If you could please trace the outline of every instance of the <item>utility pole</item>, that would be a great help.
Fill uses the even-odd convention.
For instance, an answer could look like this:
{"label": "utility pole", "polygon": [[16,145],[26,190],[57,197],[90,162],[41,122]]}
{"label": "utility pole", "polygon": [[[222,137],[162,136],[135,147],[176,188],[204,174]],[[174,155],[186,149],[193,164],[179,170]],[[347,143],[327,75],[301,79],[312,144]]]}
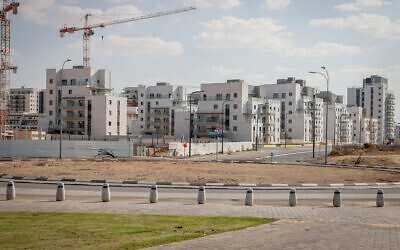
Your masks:
{"label": "utility pole", "polygon": [[256,120],[256,151],[258,151],[258,130],[259,132],[258,127],[258,111],[257,109]]}
{"label": "utility pole", "polygon": [[62,92],[63,82],[62,75],[65,63],[72,61],[70,60],[72,59],[68,59],[64,61],[61,69],[60,76],[61,80],[60,85],[60,98],[59,102],[60,110],[60,132],[59,149],[59,157],[61,160],[62,156],[62,136],[63,132],[62,128],[63,124],[62,111],[63,107],[62,106],[63,102],[62,104],[63,95]]}
{"label": "utility pole", "polygon": [[287,114],[285,110],[285,149],[287,146]]}
{"label": "utility pole", "polygon": [[315,93],[313,96],[313,117],[312,115],[313,121],[313,151],[312,156],[313,154],[313,158],[315,158],[315,131],[316,121],[315,116],[316,110],[316,106]]}

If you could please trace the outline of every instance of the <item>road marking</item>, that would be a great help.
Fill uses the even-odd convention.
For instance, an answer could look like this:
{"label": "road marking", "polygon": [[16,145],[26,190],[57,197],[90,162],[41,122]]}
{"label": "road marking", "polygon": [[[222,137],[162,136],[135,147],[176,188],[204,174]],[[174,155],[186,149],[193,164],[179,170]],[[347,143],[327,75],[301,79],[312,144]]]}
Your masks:
{"label": "road marking", "polygon": [[290,185],[288,184],[271,184],[272,187],[287,187]]}
{"label": "road marking", "polygon": [[245,187],[250,186],[254,187],[258,185],[254,184],[251,184],[239,183],[239,186],[244,186]]}
{"label": "road marking", "polygon": [[330,184],[330,186],[344,186],[344,184],[340,183],[335,183],[337,184],[333,183],[335,184]]}
{"label": "road marking", "polygon": [[[305,151],[301,152],[295,152],[291,153],[281,154],[274,155],[274,157],[278,157],[291,155],[300,154],[308,153],[312,153],[314,151]],[[270,156],[267,158],[271,158]]]}
{"label": "road marking", "polygon": [[368,183],[354,183],[355,186],[368,186]]}
{"label": "road marking", "polygon": [[303,186],[306,187],[315,187],[319,185],[317,184],[309,183],[300,184]]}

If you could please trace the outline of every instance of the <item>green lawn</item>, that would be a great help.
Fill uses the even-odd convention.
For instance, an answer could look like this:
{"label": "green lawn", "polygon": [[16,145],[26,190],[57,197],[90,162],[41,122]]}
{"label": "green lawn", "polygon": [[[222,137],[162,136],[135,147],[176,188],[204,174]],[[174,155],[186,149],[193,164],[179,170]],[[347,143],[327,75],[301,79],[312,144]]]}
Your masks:
{"label": "green lawn", "polygon": [[273,219],[251,218],[175,216],[153,215],[96,214],[90,213],[60,213],[38,212],[0,212],[0,249],[32,249],[67,248],[71,249],[84,248],[106,248],[127,249],[148,247],[172,242],[185,240],[228,231],[237,230],[274,221]]}

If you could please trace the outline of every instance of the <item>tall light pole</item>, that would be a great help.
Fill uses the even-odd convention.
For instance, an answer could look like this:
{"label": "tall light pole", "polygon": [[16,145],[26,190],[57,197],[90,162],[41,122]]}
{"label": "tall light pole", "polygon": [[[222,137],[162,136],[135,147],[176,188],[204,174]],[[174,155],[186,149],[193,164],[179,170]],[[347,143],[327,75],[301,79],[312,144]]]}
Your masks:
{"label": "tall light pole", "polygon": [[[328,98],[326,98],[326,111],[325,130],[325,163],[326,165],[328,161],[327,157],[328,147],[328,107],[329,101],[328,103]],[[327,85],[327,95],[329,91],[329,74],[325,66],[321,66],[322,69],[324,70],[325,74],[320,72],[314,72],[312,71],[308,73],[314,74],[318,74],[324,77],[326,81]]]}
{"label": "tall light pole", "polygon": [[223,155],[224,151],[224,145],[223,147],[224,139],[224,135],[225,119],[225,103],[232,100],[229,99],[228,100],[224,100],[222,103],[222,119],[221,123],[222,127],[221,126],[222,130],[222,134],[221,141],[222,149],[221,147],[222,153]]}
{"label": "tall light pole", "polygon": [[61,160],[62,156],[62,125],[63,121],[62,116],[62,93],[63,81],[62,76],[63,70],[65,63],[72,61],[70,60],[72,59],[68,59],[63,62],[60,74],[61,81],[60,84],[60,101],[59,99],[60,105],[60,138],[59,143],[60,141],[59,150],[59,157]]}

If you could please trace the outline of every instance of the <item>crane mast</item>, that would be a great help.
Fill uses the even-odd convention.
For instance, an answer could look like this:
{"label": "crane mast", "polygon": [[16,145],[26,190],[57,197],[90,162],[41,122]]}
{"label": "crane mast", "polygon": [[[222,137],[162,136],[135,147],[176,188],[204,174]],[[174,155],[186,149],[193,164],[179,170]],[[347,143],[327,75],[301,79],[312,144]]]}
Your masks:
{"label": "crane mast", "polygon": [[136,17],[129,18],[111,21],[102,23],[94,24],[89,25],[88,20],[89,16],[92,16],[89,13],[85,15],[85,21],[84,26],[80,27],[65,27],[60,30],[60,38],[64,37],[65,33],[73,33],[77,31],[83,30],[83,65],[85,68],[90,67],[90,47],[89,43],[90,39],[90,36],[94,35],[94,28],[103,28],[107,26],[129,22],[142,20],[147,19],[179,13],[194,10],[197,8],[193,7],[189,7],[187,8],[177,9],[163,12],[151,13]]}
{"label": "crane mast", "polygon": [[[20,3],[13,1],[3,0],[0,12],[0,23],[1,27],[0,36],[1,36],[0,43],[0,126],[4,125],[8,125],[8,117],[10,102],[9,104],[10,75],[10,69],[16,74],[17,67],[11,65],[10,56],[11,50],[10,27],[10,20],[7,16],[8,12],[12,10],[12,14],[16,14]],[[0,137],[2,132],[0,131]]]}

